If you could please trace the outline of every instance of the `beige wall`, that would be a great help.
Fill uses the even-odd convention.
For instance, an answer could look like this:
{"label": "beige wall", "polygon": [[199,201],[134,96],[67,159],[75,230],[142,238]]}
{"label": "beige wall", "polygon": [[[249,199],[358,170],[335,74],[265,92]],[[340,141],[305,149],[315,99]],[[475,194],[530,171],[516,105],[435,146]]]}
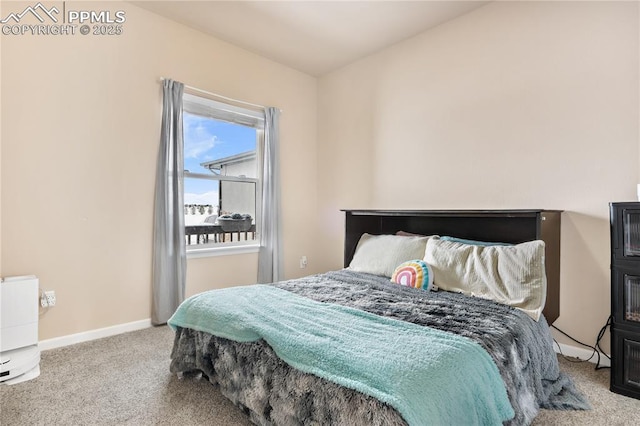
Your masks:
{"label": "beige wall", "polygon": [[[2,277],[2,243],[1,245],[2,237],[2,178],[1,180],[2,172],[2,138],[1,140],[2,132],[2,102],[0,102],[0,277]],[[2,50],[3,38],[4,37],[0,36],[0,83],[2,80]],[[0,16],[4,16],[4,11],[2,2],[0,2]],[[0,84],[0,100],[2,97],[2,84]]]}
{"label": "beige wall", "polygon": [[605,2],[495,2],[319,79],[318,135],[320,180],[321,234],[329,236],[323,245],[325,253],[333,253],[325,267],[340,267],[343,219],[333,207],[409,209],[465,208],[542,208],[562,210],[561,316],[555,324],[582,341],[592,343],[610,313],[608,202],[634,199],[638,177],[639,133],[638,4]]}
{"label": "beige wall", "polygon": [[[285,276],[293,277],[317,271],[311,224],[316,221],[316,79],[165,19],[127,3],[72,3],[66,7],[90,10],[125,10],[127,19],[121,36],[2,36],[2,181],[2,275],[38,274],[43,289],[57,291],[57,305],[40,317],[40,339],[45,339],[150,318],[152,224],[154,183],[161,113],[161,76],[173,78],[189,85],[245,101],[282,108],[281,136],[284,254]],[[188,260],[188,294],[220,286],[255,283],[256,276],[256,254]],[[303,254],[309,257],[309,269],[300,271],[297,259]],[[20,11],[28,4],[10,3],[12,10]]]}
{"label": "beige wall", "polygon": [[[588,2],[500,2],[491,4],[360,61],[318,80],[264,59],[126,3],[91,3],[87,8],[126,9],[125,34],[117,37],[59,37],[1,36],[1,154],[0,262],[2,275],[38,274],[43,288],[57,291],[58,305],[40,318],[40,338],[45,339],[148,318],[150,314],[150,286],[153,191],[161,104],[159,76],[172,77],[190,85],[251,102],[283,108],[281,123],[285,275],[289,278],[342,266],[343,208],[563,208],[561,316],[556,324],[581,340],[592,342],[609,312],[609,248],[607,202],[634,199],[639,167],[638,5],[634,3]],[[255,254],[189,260],[187,294],[228,285],[249,284],[256,280]],[[309,269],[298,269],[298,257],[309,256]]]}

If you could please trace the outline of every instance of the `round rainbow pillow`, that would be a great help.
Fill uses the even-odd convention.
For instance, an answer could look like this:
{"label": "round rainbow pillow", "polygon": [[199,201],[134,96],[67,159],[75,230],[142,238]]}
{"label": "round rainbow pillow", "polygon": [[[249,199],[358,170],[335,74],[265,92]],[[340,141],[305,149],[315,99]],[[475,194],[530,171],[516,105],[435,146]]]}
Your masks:
{"label": "round rainbow pillow", "polygon": [[405,286],[430,290],[433,283],[433,272],[429,265],[422,260],[412,260],[403,263],[396,268],[391,278],[392,282]]}

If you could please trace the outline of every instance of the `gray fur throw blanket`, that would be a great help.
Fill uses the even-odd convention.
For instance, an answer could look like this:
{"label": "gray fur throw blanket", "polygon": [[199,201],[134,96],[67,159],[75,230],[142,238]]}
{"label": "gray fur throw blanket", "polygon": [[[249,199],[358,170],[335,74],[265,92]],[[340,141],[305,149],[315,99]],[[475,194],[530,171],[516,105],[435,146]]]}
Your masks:
{"label": "gray fur throw blanket", "polygon": [[[575,388],[570,378],[560,372],[549,329],[543,317],[538,323],[516,309],[490,301],[447,292],[427,292],[390,283],[387,278],[344,270],[272,284],[277,287],[317,301],[336,304],[465,336],[479,344],[489,353],[497,365],[516,415],[505,424],[522,425],[530,424],[540,408],[563,409],[589,409],[589,404]],[[282,361],[264,341],[253,343],[239,343],[185,328],[177,328],[171,359],[171,371],[180,374],[202,372],[232,401],[244,410],[255,424],[266,425],[336,424],[355,425],[402,425],[406,423],[397,411],[374,398],[295,369]]]}

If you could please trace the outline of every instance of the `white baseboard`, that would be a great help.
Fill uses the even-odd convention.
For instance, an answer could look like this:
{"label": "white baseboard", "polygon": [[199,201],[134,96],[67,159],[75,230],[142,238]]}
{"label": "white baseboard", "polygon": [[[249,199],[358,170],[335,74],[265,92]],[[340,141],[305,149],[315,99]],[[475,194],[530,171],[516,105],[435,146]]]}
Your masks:
{"label": "white baseboard", "polygon": [[38,345],[41,350],[47,350],[66,346],[89,341],[101,338],[107,337],[138,330],[148,328],[152,326],[150,319],[146,319],[127,323],[88,331],[40,341]]}
{"label": "white baseboard", "polygon": [[[566,356],[573,357],[583,360],[586,360],[593,355],[594,356],[588,361],[595,364],[597,363],[597,354],[593,354],[593,350],[584,348],[567,345],[565,344],[554,344],[554,349],[556,353],[561,353]],[[611,364],[609,359],[602,353],[600,353],[600,366],[610,367]],[[558,345],[561,347],[558,349]]]}

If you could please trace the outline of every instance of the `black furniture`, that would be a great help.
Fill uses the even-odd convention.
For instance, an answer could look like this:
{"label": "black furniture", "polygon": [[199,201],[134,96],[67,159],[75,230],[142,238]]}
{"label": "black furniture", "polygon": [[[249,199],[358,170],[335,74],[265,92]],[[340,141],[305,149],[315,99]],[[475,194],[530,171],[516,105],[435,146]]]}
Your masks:
{"label": "black furniture", "polygon": [[398,231],[427,235],[450,236],[467,239],[492,242],[519,243],[539,239],[545,241],[545,254],[547,282],[547,298],[543,313],[548,323],[552,324],[559,316],[560,276],[560,235],[561,211],[556,210],[377,210],[343,210],[346,215],[345,222],[346,226],[344,260],[345,268],[350,263],[361,235],[365,232],[371,234],[394,234]]}
{"label": "black furniture", "polygon": [[204,244],[208,243],[210,239],[210,235],[213,235],[213,243],[226,242],[227,238],[226,236],[230,234],[230,241],[234,241],[234,235],[238,235],[236,241],[241,241],[241,235],[244,234],[244,240],[255,240],[256,236],[256,227],[253,223],[248,230],[244,231],[239,230],[231,232],[223,230],[222,226],[213,224],[199,224],[195,225],[186,225],[185,229],[186,245],[192,245],[191,235],[196,237],[195,244]]}
{"label": "black furniture", "polygon": [[612,337],[611,346],[611,391],[635,398],[640,399],[640,202],[628,202],[624,203],[610,203],[611,245],[611,294],[612,318],[611,333]]}

